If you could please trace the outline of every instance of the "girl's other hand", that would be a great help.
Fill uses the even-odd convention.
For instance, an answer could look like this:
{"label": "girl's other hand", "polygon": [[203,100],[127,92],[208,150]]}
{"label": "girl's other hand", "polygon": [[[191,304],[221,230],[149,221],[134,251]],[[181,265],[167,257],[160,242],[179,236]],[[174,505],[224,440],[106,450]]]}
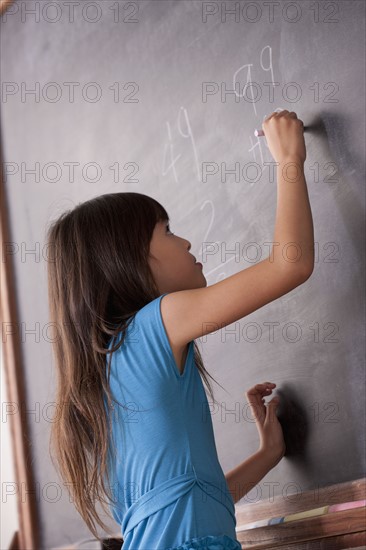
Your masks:
{"label": "girl's other hand", "polygon": [[286,161],[297,160],[303,164],[306,159],[306,150],[303,132],[304,128],[303,122],[297,118],[296,112],[290,112],[286,109],[279,112],[274,112],[266,118],[262,124],[262,128],[265,134],[268,146],[273,157],[276,162],[281,163]]}
{"label": "girl's other hand", "polygon": [[263,451],[267,456],[273,457],[274,465],[278,463],[284,455],[286,448],[281,425],[276,415],[276,410],[279,404],[279,397],[275,396],[266,406],[264,396],[269,396],[276,385],[275,383],[266,382],[257,384],[246,392],[246,395],[254,417],[256,421],[256,426],[260,436],[260,451]]}

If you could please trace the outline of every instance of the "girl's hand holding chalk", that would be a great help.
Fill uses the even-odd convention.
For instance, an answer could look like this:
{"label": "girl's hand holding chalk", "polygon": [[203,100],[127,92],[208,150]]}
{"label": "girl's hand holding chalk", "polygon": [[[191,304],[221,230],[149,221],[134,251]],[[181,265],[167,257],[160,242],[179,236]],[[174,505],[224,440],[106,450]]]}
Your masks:
{"label": "girl's hand holding chalk", "polygon": [[270,150],[276,162],[281,162],[288,159],[295,159],[304,164],[306,157],[306,150],[303,133],[304,133],[304,126],[302,120],[298,119],[296,113],[285,110],[278,112],[274,112],[268,117],[264,121],[262,125],[263,130],[255,130],[260,135],[265,135]]}
{"label": "girl's hand holding chalk", "polygon": [[279,462],[285,453],[286,449],[281,425],[276,415],[276,409],[279,404],[279,398],[275,396],[266,407],[264,397],[271,395],[272,391],[276,385],[275,383],[266,382],[257,384],[246,392],[246,395],[254,417],[256,421],[256,426],[260,436],[260,450],[267,454],[271,458],[273,458],[273,467]]}

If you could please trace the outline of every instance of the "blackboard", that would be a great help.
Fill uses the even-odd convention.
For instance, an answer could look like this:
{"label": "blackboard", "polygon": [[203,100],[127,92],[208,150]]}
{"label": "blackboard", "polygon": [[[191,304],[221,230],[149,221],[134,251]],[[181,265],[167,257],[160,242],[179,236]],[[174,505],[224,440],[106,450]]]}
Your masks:
{"label": "blackboard", "polygon": [[138,191],[154,197],[169,210],[172,231],[192,241],[191,253],[200,259],[209,285],[263,259],[273,238],[276,207],[276,182],[270,166],[273,159],[263,137],[253,137],[265,117],[278,108],[293,111],[313,129],[306,134],[307,157],[305,172],[313,215],[316,247],[315,270],[306,283],[229,327],[198,340],[205,365],[223,388],[214,384],[215,396],[223,408],[211,408],[218,452],[225,473],[257,450],[259,439],[245,399],[245,391],[257,382],[274,381],[283,400],[280,412],[290,442],[289,453],[243,500],[249,503],[281,494],[296,493],[362,477],[365,472],[364,268],[365,104],[365,5],[363,1],[298,2],[217,2],[152,0],[125,2],[103,0],[70,7],[63,2],[14,2],[1,20],[1,69],[2,85],[1,126],[5,187],[12,247],[8,253],[14,266],[16,295],[23,334],[21,350],[28,406],[37,413],[29,416],[34,475],[40,490],[38,503],[43,549],[86,538],[90,535],[74,508],[48,457],[50,404],[54,401],[55,379],[48,326],[45,235],[46,225],[64,210],[100,194],[119,191]]}

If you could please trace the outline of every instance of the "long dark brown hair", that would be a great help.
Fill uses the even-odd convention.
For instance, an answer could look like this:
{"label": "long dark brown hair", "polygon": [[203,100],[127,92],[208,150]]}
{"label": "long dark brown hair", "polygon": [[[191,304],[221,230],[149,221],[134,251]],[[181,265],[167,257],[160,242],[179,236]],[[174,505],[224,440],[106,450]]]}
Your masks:
{"label": "long dark brown hair", "polygon": [[[134,192],[121,192],[101,195],[76,206],[51,223],[47,231],[47,243],[49,252],[48,271],[48,296],[51,321],[57,330],[57,336],[52,343],[57,373],[56,414],[52,424],[50,442],[51,459],[72,497],[76,508],[95,537],[100,540],[96,528],[96,523],[107,531],[107,526],[101,521],[96,509],[96,501],[100,502],[104,511],[109,515],[109,503],[115,502],[110,491],[108,468],[110,421],[104,402],[110,407],[113,400],[109,386],[111,352],[106,366],[107,345],[121,333],[122,337],[111,353],[123,345],[126,328],[138,310],[161,295],[152,275],[148,262],[149,248],[155,226],[158,221],[168,221],[169,217],[162,205],[150,196]],[[214,401],[213,391],[207,376],[216,381],[205,369],[199,349],[194,341],[194,355],[195,363]]]}

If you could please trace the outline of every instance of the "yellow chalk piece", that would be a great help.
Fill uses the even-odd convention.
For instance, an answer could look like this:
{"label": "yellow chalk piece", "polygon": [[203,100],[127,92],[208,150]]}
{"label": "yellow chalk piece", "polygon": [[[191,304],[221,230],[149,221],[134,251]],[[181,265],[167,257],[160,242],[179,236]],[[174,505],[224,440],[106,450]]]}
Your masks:
{"label": "yellow chalk piece", "polygon": [[301,512],[285,516],[283,522],[287,522],[299,520],[308,518],[325,514],[328,512],[329,505],[321,507]]}
{"label": "yellow chalk piece", "polygon": [[238,532],[259,527],[266,526],[268,525],[268,519],[263,519],[265,520],[260,520],[253,522],[248,523],[240,525],[235,528],[237,532]]}

